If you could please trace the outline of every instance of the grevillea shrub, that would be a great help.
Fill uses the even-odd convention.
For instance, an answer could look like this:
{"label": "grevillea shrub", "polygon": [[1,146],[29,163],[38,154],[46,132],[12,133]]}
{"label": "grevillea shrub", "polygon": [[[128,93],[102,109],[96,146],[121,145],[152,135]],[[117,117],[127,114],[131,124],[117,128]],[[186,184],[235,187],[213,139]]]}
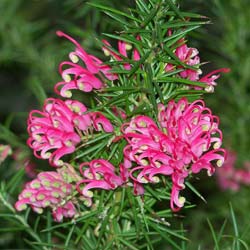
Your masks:
{"label": "grevillea shrub", "polygon": [[[79,247],[87,243],[86,249],[141,249],[150,249],[163,238],[178,250],[178,245],[171,237],[183,238],[182,234],[176,233],[175,228],[170,228],[166,218],[171,218],[175,213],[192,205],[181,192],[187,187],[192,187],[187,192],[195,191],[190,182],[193,176],[205,171],[209,177],[222,166],[226,157],[226,152],[222,145],[222,133],[219,127],[219,118],[213,114],[202,99],[203,94],[213,92],[220,72],[229,72],[225,67],[204,75],[201,69],[202,64],[198,50],[188,46],[188,32],[208,21],[198,14],[182,14],[172,2],[164,1],[138,1],[131,15],[100,5],[96,6],[124,25],[124,30],[97,41],[103,54],[103,60],[93,55],[76,40],[62,31],[56,31],[57,35],[70,43],[73,49],[69,53],[69,58],[59,64],[60,81],[54,85],[55,97],[47,97],[41,110],[32,110],[29,115],[27,124],[28,136],[27,144],[33,150],[34,156],[45,161],[47,166],[46,170],[40,169],[34,179],[25,184],[15,203],[16,211],[22,211],[30,208],[36,213],[51,217],[69,232],[65,243],[60,233],[54,235],[55,242],[69,246]],[[3,149],[1,159],[5,157],[7,150]],[[114,40],[118,40],[118,46],[112,46]],[[53,234],[53,228],[47,229]]]}

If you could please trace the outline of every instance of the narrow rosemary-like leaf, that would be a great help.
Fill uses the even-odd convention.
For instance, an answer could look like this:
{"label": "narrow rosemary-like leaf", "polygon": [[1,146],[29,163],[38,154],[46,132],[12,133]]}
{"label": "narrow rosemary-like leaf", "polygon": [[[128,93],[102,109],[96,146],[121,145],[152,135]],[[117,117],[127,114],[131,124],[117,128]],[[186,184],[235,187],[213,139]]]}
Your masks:
{"label": "narrow rosemary-like leaf", "polygon": [[226,224],[227,224],[227,220],[225,219],[221,227],[219,232],[218,236],[217,240],[218,238],[218,242],[219,244],[221,239],[222,239]]}
{"label": "narrow rosemary-like leaf", "polygon": [[18,226],[20,227],[14,227],[0,228],[0,233],[4,233],[8,232],[12,233],[11,232],[15,233],[13,232],[23,231],[27,228],[23,226]]}
{"label": "narrow rosemary-like leaf", "polygon": [[[200,14],[189,12],[181,11],[181,15],[184,17],[197,18],[206,19],[209,18],[205,16]],[[166,12],[166,16],[167,15],[171,16],[176,15],[176,12],[170,10]]]}
{"label": "narrow rosemary-like leaf", "polygon": [[74,220],[67,222],[55,225],[56,226],[52,226],[49,228],[47,228],[41,231],[41,232],[45,232],[53,230],[60,228],[68,227],[66,226],[77,224],[75,223],[83,221],[91,217],[95,217],[99,212],[96,210],[93,211],[88,211],[86,212],[78,218]]}
{"label": "narrow rosemary-like leaf", "polygon": [[160,102],[164,104],[164,98],[162,92],[162,90],[160,88],[158,83],[154,81],[153,82],[154,86],[156,90],[157,95],[158,94],[160,101]]}
{"label": "narrow rosemary-like leaf", "polygon": [[117,35],[105,33],[102,34],[104,35],[111,38],[122,41],[133,44],[137,45],[135,44],[139,45],[138,46],[143,44],[135,38],[135,37],[127,35],[123,34],[125,35]]}
{"label": "narrow rosemary-like leaf", "polygon": [[160,9],[161,4],[160,2],[155,5],[154,6],[151,10],[150,13],[146,16],[145,20],[140,24],[142,25],[140,25],[142,29],[146,27],[157,14]]}
{"label": "narrow rosemary-like leaf", "polygon": [[65,242],[65,245],[66,249],[70,249],[67,247],[69,247],[70,241],[72,236],[75,229],[75,225],[72,225],[72,226],[68,234],[67,238]]}
{"label": "narrow rosemary-like leaf", "polygon": [[190,182],[186,182],[185,185],[191,190],[200,198],[206,203],[207,203],[205,199],[199,192]]}
{"label": "narrow rosemary-like leaf", "polygon": [[121,15],[117,15],[114,13],[108,11],[104,11],[104,13],[110,17],[123,25],[127,26],[128,24],[128,23],[125,19],[121,18]]}
{"label": "narrow rosemary-like leaf", "polygon": [[203,88],[206,87],[206,83],[197,81],[193,81],[186,79],[174,77],[166,77],[162,78],[159,78],[153,79],[154,81],[159,82],[166,82],[179,83],[183,83],[183,84],[196,86],[203,87]]}
{"label": "narrow rosemary-like leaf", "polygon": [[137,8],[142,12],[140,13],[145,13],[149,14],[150,13],[150,9],[149,8],[145,2],[144,0],[137,0],[137,6],[136,4]]}
{"label": "narrow rosemary-like leaf", "polygon": [[174,22],[169,22],[166,24],[162,25],[162,28],[167,29],[165,30],[179,27],[184,27],[193,26],[195,27],[207,24],[210,24],[210,21],[188,21],[182,22],[176,21]]}
{"label": "narrow rosemary-like leaf", "polygon": [[21,147],[21,148],[25,147],[26,149],[26,146],[21,142],[19,137],[18,137],[11,131],[3,125],[0,122],[0,139],[3,140],[16,147]]}
{"label": "narrow rosemary-like leaf", "polygon": [[157,224],[154,223],[149,221],[150,228],[151,226],[154,230],[154,231],[158,232],[161,237],[174,247],[175,247],[175,249],[181,250],[180,246],[177,245],[174,240],[171,239],[166,233],[167,232],[162,231]]}
{"label": "narrow rosemary-like leaf", "polygon": [[147,51],[141,58],[141,59],[134,64],[132,68],[128,73],[129,74],[129,78],[132,78],[133,77],[135,72],[140,68],[140,64],[141,65],[146,61],[149,56],[151,52],[152,51]]}
{"label": "narrow rosemary-like leaf", "polygon": [[239,232],[237,223],[234,211],[231,202],[230,205],[230,212],[233,225],[235,236],[234,243],[233,243],[235,247],[234,249],[239,250],[240,250],[240,244],[238,240],[239,236]]}
{"label": "narrow rosemary-like leaf", "polygon": [[[150,105],[151,103],[154,111],[154,115],[156,116],[158,112],[156,97],[153,84],[153,73],[150,65],[148,64],[146,64],[145,67],[145,71],[146,73],[144,75],[144,80],[146,84],[146,87],[149,91],[149,95]],[[158,118],[156,117],[155,117],[156,119]]]}
{"label": "narrow rosemary-like leaf", "polygon": [[170,36],[166,37],[163,42],[166,43],[169,41],[178,37],[178,40],[184,37],[185,37],[185,35],[194,30],[199,28],[201,26],[199,25],[195,26],[192,26],[188,28],[180,30],[179,30],[175,33]]}
{"label": "narrow rosemary-like leaf", "polygon": [[86,3],[89,4],[91,6],[101,9],[103,11],[114,13],[118,15],[123,16],[133,21],[135,21],[139,23],[140,21],[139,19],[135,18],[135,17],[123,12],[113,8],[96,3],[90,2]]}
{"label": "narrow rosemary-like leaf", "polygon": [[44,101],[47,97],[47,96],[44,89],[41,84],[39,80],[38,79],[34,77],[34,78],[27,82],[28,86],[28,87],[33,93],[36,97],[40,104],[40,106],[42,106],[44,102]]}
{"label": "narrow rosemary-like leaf", "polygon": [[215,244],[215,248],[216,250],[220,250],[217,237],[216,236],[216,232],[215,232],[213,227],[209,219],[207,217],[207,222],[209,226],[210,230],[212,234],[213,239]]}
{"label": "narrow rosemary-like leaf", "polygon": [[88,237],[84,234],[81,235],[82,241],[82,246],[84,250],[86,249],[87,250],[93,250],[93,246],[94,246],[93,244]]}
{"label": "narrow rosemary-like leaf", "polygon": [[124,243],[122,244],[128,247],[128,249],[133,250],[138,250],[138,248],[133,245],[128,241],[122,238],[118,238],[118,240],[122,243]]}
{"label": "narrow rosemary-like leaf", "polygon": [[25,173],[25,168],[20,168],[22,169],[19,169],[15,175],[10,179],[6,185],[6,190],[11,194],[16,190],[18,186],[20,186],[21,179],[22,179]]}
{"label": "narrow rosemary-like leaf", "polygon": [[173,0],[166,0],[166,1],[174,12],[175,12],[177,16],[183,20],[185,20],[183,15],[181,11],[179,11],[179,10],[176,6],[172,1]]}
{"label": "narrow rosemary-like leaf", "polygon": [[[47,225],[45,226],[50,227],[51,227],[52,223],[52,220],[50,211],[47,211]],[[47,231],[46,236],[47,234],[47,243],[50,244],[52,243],[52,236],[51,231]],[[50,247],[49,250],[51,249]]]}

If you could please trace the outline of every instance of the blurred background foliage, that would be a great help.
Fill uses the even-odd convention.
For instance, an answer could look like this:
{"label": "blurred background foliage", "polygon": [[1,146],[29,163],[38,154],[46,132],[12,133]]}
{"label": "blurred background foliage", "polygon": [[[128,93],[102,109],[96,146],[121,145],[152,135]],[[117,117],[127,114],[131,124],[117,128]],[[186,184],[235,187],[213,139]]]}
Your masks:
{"label": "blurred background foliage", "polygon": [[[183,1],[183,8],[203,14],[211,19],[212,24],[202,28],[194,35],[195,45],[199,48],[202,58],[212,63],[209,65],[214,68],[227,67],[231,69],[231,72],[222,76],[216,89],[214,94],[205,97],[207,103],[220,118],[224,141],[224,146],[231,151],[235,151],[237,155],[236,168],[242,168],[244,163],[250,160],[249,152],[250,144],[250,129],[249,125],[250,119],[250,54],[249,50],[250,36],[249,21],[250,23],[250,9],[245,7],[250,4],[250,0],[241,0],[237,1],[231,0],[213,0],[205,1],[192,0],[188,1]],[[238,221],[239,233],[238,237],[245,241],[249,249],[250,246],[249,235],[250,222],[246,213],[250,208],[250,201],[249,197],[250,191],[249,186],[242,186],[238,192],[226,191],[221,191],[216,184],[216,178],[211,179],[201,183],[198,189],[206,198],[208,204],[197,204],[197,208],[191,212],[192,216],[188,216],[190,223],[190,237],[192,241],[189,249],[196,249],[200,245],[202,249],[211,249],[209,241],[212,240],[207,221],[208,217],[214,224],[218,233],[222,225],[226,220],[225,235],[221,242],[222,249],[238,249],[235,244],[231,244],[236,238],[229,236],[234,230],[229,209],[229,203],[231,202]],[[239,249],[246,249],[246,246],[241,245]],[[198,244],[198,239],[202,239]]]}
{"label": "blurred background foliage", "polygon": [[[55,31],[59,29],[65,31],[78,39],[88,51],[102,58],[98,45],[92,41],[96,37],[100,37],[102,32],[114,32],[120,29],[115,22],[106,15],[90,6],[83,0],[29,0],[0,0],[0,7],[1,20],[0,25],[0,84],[1,88],[0,109],[0,123],[6,126],[0,126],[0,143],[6,141],[14,146],[20,145],[26,140],[26,118],[29,110],[40,107],[45,97],[53,95],[53,86],[59,80],[58,69],[59,62],[66,56],[71,44],[56,37]],[[199,49],[202,61],[212,62],[207,66],[208,71],[222,67],[231,67],[231,72],[222,76],[214,94],[205,97],[213,112],[219,116],[224,134],[225,147],[237,152],[237,167],[241,167],[244,161],[250,160],[249,152],[250,142],[250,54],[249,50],[250,38],[250,17],[249,0],[181,0],[180,5],[183,10],[203,14],[211,19],[213,25],[208,25],[197,30],[189,36],[189,44]],[[217,187],[216,178],[205,179],[201,174],[199,179],[194,180],[196,188],[206,198],[207,204],[193,194],[190,194],[189,200],[198,206],[188,210],[182,216],[176,215],[176,220],[170,222],[182,225],[186,231],[186,236],[190,241],[182,244],[182,249],[237,249],[246,249],[250,244],[249,236],[250,232],[249,210],[250,206],[250,192],[249,187],[242,187],[239,192],[222,191]],[[0,245],[1,249],[16,247],[15,240],[20,241],[20,247],[25,247],[22,242],[22,238],[14,238],[15,232],[7,233],[0,229]],[[111,6],[120,10],[124,10],[133,5],[134,1],[125,1],[95,0],[90,2],[100,3]],[[1,166],[0,171],[1,178],[7,178],[15,173],[16,167],[12,161],[8,160]],[[6,226],[4,221],[0,221],[0,227]],[[162,250],[170,249],[163,245]],[[28,149],[25,154],[29,154]]]}

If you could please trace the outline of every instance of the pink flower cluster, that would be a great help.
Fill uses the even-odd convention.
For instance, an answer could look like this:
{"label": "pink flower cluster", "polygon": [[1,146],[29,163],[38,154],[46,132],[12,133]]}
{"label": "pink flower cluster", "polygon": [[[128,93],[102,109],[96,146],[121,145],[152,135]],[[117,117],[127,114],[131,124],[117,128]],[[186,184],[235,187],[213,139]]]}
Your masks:
{"label": "pink flower cluster", "polygon": [[130,176],[134,181],[137,188],[140,187],[139,191],[143,193],[142,184],[147,183],[157,183],[161,180],[158,175],[170,176],[172,181],[171,204],[172,210],[177,211],[184,205],[185,198],[179,196],[180,191],[185,188],[184,182],[189,175],[198,173],[203,169],[207,170],[208,175],[212,175],[215,170],[215,166],[221,167],[225,158],[225,150],[221,148],[222,138],[222,134],[218,127],[219,123],[218,118],[212,114],[210,109],[206,108],[203,101],[199,100],[190,104],[183,98],[177,103],[170,101],[167,107],[161,104],[159,106],[158,125],[149,116],[139,116],[135,117],[128,123],[124,125],[123,130],[124,136],[127,140],[128,144],[124,149],[125,160],[124,165],[129,169]]}
{"label": "pink flower cluster", "polygon": [[69,198],[74,190],[71,184],[65,182],[59,173],[51,171],[49,172],[43,172],[38,174],[37,178],[30,182],[26,183],[24,190],[21,192],[15,205],[16,211],[21,211],[27,208],[27,205],[30,205],[33,210],[38,213],[42,213],[44,208],[48,207],[52,209],[52,213],[54,220],[59,222],[62,221],[63,217],[71,218],[76,215],[76,210],[75,206],[72,201],[68,201]]}
{"label": "pink flower cluster", "polygon": [[[189,48],[186,44],[184,40],[185,39],[178,40],[179,46],[175,49],[174,53],[180,61],[186,65],[186,67],[179,65],[178,66],[168,63],[165,68],[166,71],[171,71],[177,68],[179,69],[183,69],[178,75],[182,78],[187,79],[193,81],[198,81],[206,83],[207,85],[205,89],[208,92],[214,92],[214,87],[218,84],[214,81],[216,80],[221,76],[217,73],[223,72],[226,73],[230,71],[228,68],[222,68],[211,72],[204,76],[200,78],[200,76],[202,72],[199,67],[200,67],[200,57],[198,56],[199,52],[196,48]],[[202,89],[199,87],[193,87],[196,89]]]}
{"label": "pink flower cluster", "polygon": [[[24,210],[29,204],[35,212],[42,213],[44,208],[51,208],[53,216],[56,221],[62,221],[63,217],[72,218],[77,215],[76,206],[81,201],[87,206],[92,206],[93,189],[113,190],[132,180],[135,194],[144,194],[144,184],[161,182],[160,175],[169,176],[172,182],[172,187],[170,203],[172,210],[177,211],[184,205],[185,198],[179,195],[185,187],[185,179],[191,175],[198,173],[203,169],[207,170],[208,175],[213,175],[216,166],[220,167],[223,163],[225,158],[225,150],[221,148],[222,134],[218,127],[219,123],[218,118],[214,116],[201,99],[190,104],[184,97],[177,102],[170,101],[166,107],[162,104],[158,104],[158,122],[147,116],[140,115],[133,118],[122,126],[122,135],[117,135],[117,137],[126,139],[127,144],[123,150],[124,160],[118,169],[105,159],[92,159],[79,165],[80,177],[65,160],[65,156],[74,153],[81,142],[85,143],[94,132],[102,131],[106,133],[116,132],[110,121],[100,112],[88,111],[84,104],[76,100],[68,99],[64,101],[60,99],[49,98],[45,100],[42,111],[34,110],[30,112],[28,120],[28,128],[29,138],[27,143],[33,150],[36,157],[49,160],[51,166],[57,167],[56,172],[43,172],[38,174],[37,178],[27,184],[21,193],[15,206],[18,211]],[[112,68],[96,57],[87,53],[76,40],[58,30],[57,35],[67,38],[76,46],[75,50],[69,54],[70,61],[65,61],[60,64],[59,71],[63,80],[55,85],[55,92],[65,98],[71,98],[73,89],[88,92],[104,88],[106,84],[118,79],[118,75],[112,73]],[[179,74],[180,77],[189,79],[193,81],[204,81],[210,86],[216,85],[215,81],[219,76],[213,76],[213,72],[199,79],[200,72],[198,68],[200,61],[197,50],[182,43],[175,50],[176,56],[187,66],[197,66],[197,70],[192,68],[177,66],[183,69]],[[106,55],[110,55],[112,60],[119,61],[126,71],[131,69],[131,61],[137,61],[141,58],[138,49],[123,41],[118,41],[118,51],[114,50],[108,42],[104,40],[103,50]],[[111,107],[113,114],[127,120],[127,114],[119,107]],[[164,70],[170,71],[174,69],[176,65],[168,64]],[[225,71],[225,68],[215,72]],[[111,142],[116,144],[116,138]],[[139,36],[135,39],[140,40]],[[66,167],[67,171],[62,169]]]}
{"label": "pink flower cluster", "polygon": [[97,131],[101,131],[102,129],[106,132],[113,132],[113,126],[106,117],[99,112],[92,112],[86,113],[87,109],[81,102],[70,100],[63,101],[59,99],[50,98],[45,100],[43,111],[34,110],[30,112],[28,122],[28,130],[30,137],[27,142],[29,146],[33,149],[36,157],[44,159],[49,159],[49,161],[52,166],[62,166],[64,162],[61,159],[64,155],[73,153],[77,144],[81,142],[81,136],[79,132],[81,130],[84,134],[88,134],[88,129],[93,127]]}
{"label": "pink flower cluster", "polygon": [[232,151],[228,151],[228,156],[224,164],[222,169],[218,169],[216,173],[219,186],[222,190],[228,190],[237,191],[240,189],[241,185],[250,185],[250,162],[245,162],[243,166],[243,168],[236,168],[236,161],[237,157],[236,153]]}

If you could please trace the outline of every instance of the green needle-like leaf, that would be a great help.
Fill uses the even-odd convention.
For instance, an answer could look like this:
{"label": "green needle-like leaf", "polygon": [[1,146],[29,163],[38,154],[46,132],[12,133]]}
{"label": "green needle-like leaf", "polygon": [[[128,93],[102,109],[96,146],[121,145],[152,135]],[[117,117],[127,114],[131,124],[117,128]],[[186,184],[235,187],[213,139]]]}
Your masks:
{"label": "green needle-like leaf", "polygon": [[166,0],[166,1],[174,12],[175,12],[177,16],[183,20],[185,20],[183,14],[182,16],[182,12],[180,12],[178,8],[176,6],[172,1],[173,0]]}
{"label": "green needle-like leaf", "polygon": [[140,21],[139,19],[135,18],[135,17],[123,12],[116,9],[110,8],[112,7],[102,5],[97,3],[89,2],[88,1],[88,5],[101,9],[102,11],[114,13],[118,15],[123,16],[133,21],[135,21],[139,23]]}
{"label": "green needle-like leaf", "polygon": [[216,236],[216,232],[215,232],[213,227],[209,219],[207,217],[207,222],[209,226],[210,230],[212,234],[213,239],[215,244],[215,248],[216,250],[220,250],[217,237]]}

